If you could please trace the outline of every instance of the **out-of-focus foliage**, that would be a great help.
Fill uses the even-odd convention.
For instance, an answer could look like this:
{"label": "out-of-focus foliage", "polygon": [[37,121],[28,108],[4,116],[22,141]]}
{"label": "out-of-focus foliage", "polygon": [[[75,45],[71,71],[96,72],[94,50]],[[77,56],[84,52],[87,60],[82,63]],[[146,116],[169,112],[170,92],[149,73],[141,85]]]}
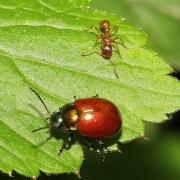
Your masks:
{"label": "out-of-focus foliage", "polygon": [[[116,179],[137,180],[135,179],[142,180],[157,180],[161,179],[166,180],[180,180],[180,155],[179,151],[180,147],[180,140],[179,142],[180,135],[174,134],[156,132],[160,135],[152,140],[142,142],[142,139],[141,139],[133,143],[126,144],[121,146],[122,151],[122,155],[117,159],[117,155],[110,155],[105,163],[98,162],[94,163],[92,156],[88,159],[88,163],[86,163],[82,170],[82,175],[88,180],[93,179],[97,180],[102,178],[103,180]],[[83,175],[85,168],[91,169],[91,172],[87,172]],[[94,179],[94,174],[97,176]]]}

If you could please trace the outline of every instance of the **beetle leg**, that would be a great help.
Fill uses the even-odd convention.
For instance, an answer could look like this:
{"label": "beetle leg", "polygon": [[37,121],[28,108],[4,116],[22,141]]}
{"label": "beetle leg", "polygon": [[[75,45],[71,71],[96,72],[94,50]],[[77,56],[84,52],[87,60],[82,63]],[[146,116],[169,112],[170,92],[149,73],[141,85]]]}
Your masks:
{"label": "beetle leg", "polygon": [[102,161],[105,161],[105,156],[103,151],[99,149],[96,149],[96,151],[98,154],[98,155]]}
{"label": "beetle leg", "polygon": [[94,97],[93,95],[93,98],[99,98],[99,95],[97,93]]}
{"label": "beetle leg", "polygon": [[109,153],[109,151],[106,146],[104,142],[102,141],[104,140],[94,140],[96,144],[96,150],[98,154],[102,161],[106,160],[105,159],[105,154],[108,153]]}
{"label": "beetle leg", "polygon": [[97,141],[99,145],[103,151],[105,153],[109,153],[110,152],[107,148],[107,147],[104,142],[103,140],[97,140]]}
{"label": "beetle leg", "polygon": [[98,153],[98,155],[103,162],[105,159],[105,151],[104,150],[105,146],[103,142],[99,140],[92,139],[85,137],[84,137],[89,147],[90,148],[91,148]]}
{"label": "beetle leg", "polygon": [[46,139],[35,145],[32,146],[34,147],[38,147],[43,145],[53,137],[53,136],[50,135],[50,136],[46,138]]}
{"label": "beetle leg", "polygon": [[117,142],[117,153],[118,151],[121,155],[122,152],[120,148],[120,144],[121,146],[120,142]]}
{"label": "beetle leg", "polygon": [[89,148],[92,147],[92,143],[91,143],[90,139],[84,136],[83,136],[86,143],[89,147]]}
{"label": "beetle leg", "polygon": [[74,96],[74,101],[78,100],[77,99],[75,95]]}
{"label": "beetle leg", "polygon": [[66,141],[64,139],[62,147],[58,150],[58,155],[62,155],[60,154],[62,153],[64,149],[68,149],[66,150],[70,149],[70,148],[72,144],[73,135],[75,134],[71,133],[68,135],[68,137]]}

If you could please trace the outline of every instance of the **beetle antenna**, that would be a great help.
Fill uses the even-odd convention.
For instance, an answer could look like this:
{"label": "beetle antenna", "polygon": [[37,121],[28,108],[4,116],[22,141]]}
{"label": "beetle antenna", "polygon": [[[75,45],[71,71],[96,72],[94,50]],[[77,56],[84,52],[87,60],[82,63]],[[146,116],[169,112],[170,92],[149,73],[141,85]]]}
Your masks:
{"label": "beetle antenna", "polygon": [[51,114],[46,105],[41,97],[38,93],[39,92],[36,92],[33,88],[29,87],[29,88],[38,98],[43,105],[46,110],[48,115],[49,115],[50,118],[51,116]]}
{"label": "beetle antenna", "polygon": [[50,136],[48,137],[44,140],[36,145],[34,145],[32,146],[36,148],[43,145],[48,141],[53,138],[51,137],[53,136]]}
{"label": "beetle antenna", "polygon": [[49,126],[45,126],[37,129],[32,130],[32,133],[37,132],[37,131],[49,128]]}

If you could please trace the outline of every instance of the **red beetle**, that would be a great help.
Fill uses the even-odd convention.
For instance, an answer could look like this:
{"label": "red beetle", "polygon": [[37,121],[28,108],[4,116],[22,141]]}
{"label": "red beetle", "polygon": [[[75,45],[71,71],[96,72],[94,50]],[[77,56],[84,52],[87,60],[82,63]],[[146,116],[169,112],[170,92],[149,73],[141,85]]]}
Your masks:
{"label": "red beetle", "polygon": [[[103,153],[108,152],[103,140],[116,134],[119,132],[122,125],[122,119],[119,111],[117,107],[113,103],[108,100],[101,98],[96,97],[79,99],[74,101],[73,103],[69,103],[63,106],[56,112],[50,113],[47,107],[38,93],[34,89],[30,88],[37,96],[40,100],[42,104],[43,104],[49,115],[49,123],[48,127],[58,129],[62,129],[68,133],[68,139],[63,144],[61,148],[58,152],[60,155],[65,148],[69,149],[71,145],[72,139],[75,132],[79,132],[84,138],[90,147],[91,147],[97,151],[102,159],[104,159]],[[34,132],[41,129],[48,128],[43,126],[43,128],[39,128],[33,131]]]}

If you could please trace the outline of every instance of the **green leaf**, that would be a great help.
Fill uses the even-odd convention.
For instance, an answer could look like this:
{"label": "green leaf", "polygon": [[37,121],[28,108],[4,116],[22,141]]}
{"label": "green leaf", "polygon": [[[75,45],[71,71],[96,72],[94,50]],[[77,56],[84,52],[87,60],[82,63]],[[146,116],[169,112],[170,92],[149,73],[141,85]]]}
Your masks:
{"label": "green leaf", "polygon": [[[82,146],[77,140],[69,151],[65,151],[61,156],[57,156],[57,151],[62,144],[62,139],[53,138],[45,143],[38,145],[49,137],[49,134],[43,131],[35,133],[31,131],[47,124],[45,120],[46,112],[37,98],[27,87],[31,87],[38,91],[46,103],[51,112],[58,110],[59,107],[73,100],[74,94],[78,98],[91,97],[96,94],[113,102],[119,107],[123,118],[123,123],[122,134],[119,141],[124,142],[130,141],[141,136],[144,132],[144,121],[161,122],[167,118],[166,114],[174,111],[178,109],[180,105],[180,85],[178,81],[168,75],[171,71],[170,67],[152,51],[143,48],[147,41],[145,33],[138,29],[124,23],[122,18],[105,13],[92,10],[88,8],[88,1],[80,0],[53,1],[49,0],[29,1],[25,0],[11,1],[13,0],[5,1],[1,0],[0,3],[0,74],[0,132],[0,153],[1,159],[0,164],[0,168],[3,172],[10,173],[14,170],[26,176],[38,176],[40,170],[46,173],[61,173],[76,172],[79,170],[83,160],[83,153]],[[95,53],[85,57],[80,55],[81,53],[92,48],[97,38],[94,30],[83,31],[97,24],[101,19],[109,19],[112,26],[116,24],[119,28],[117,36],[122,38],[127,48],[119,47],[122,57],[122,59],[113,51],[112,59],[116,62],[119,79],[114,76],[112,64]],[[99,52],[99,45],[97,49]]]}
{"label": "green leaf", "polygon": [[180,24],[180,0],[162,0],[158,1],[154,0],[148,0],[150,1],[142,0],[131,1],[125,0],[94,0],[91,5],[96,8],[103,10],[109,11],[120,15],[126,17],[127,21],[132,24],[139,27],[143,27],[145,31],[149,34],[149,39],[148,46],[153,49],[157,50],[161,55],[175,67],[180,70],[180,59],[179,46],[180,38],[179,34]]}

